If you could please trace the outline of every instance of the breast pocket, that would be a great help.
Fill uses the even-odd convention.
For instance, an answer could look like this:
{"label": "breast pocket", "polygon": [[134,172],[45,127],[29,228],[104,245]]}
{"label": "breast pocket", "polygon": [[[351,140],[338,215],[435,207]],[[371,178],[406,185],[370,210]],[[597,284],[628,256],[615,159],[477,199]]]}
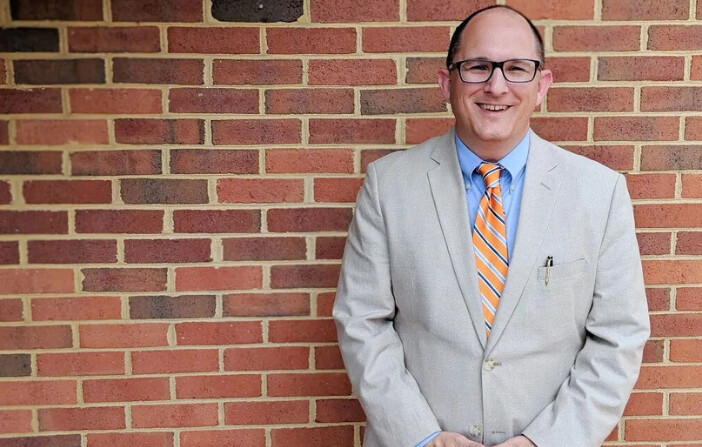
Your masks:
{"label": "breast pocket", "polygon": [[582,275],[586,272],[588,263],[587,259],[582,258],[577,260],[559,264],[554,261],[554,264],[549,268],[544,266],[537,268],[537,280],[540,282],[545,283],[547,277],[548,277],[549,283],[554,282],[554,283],[576,278]]}

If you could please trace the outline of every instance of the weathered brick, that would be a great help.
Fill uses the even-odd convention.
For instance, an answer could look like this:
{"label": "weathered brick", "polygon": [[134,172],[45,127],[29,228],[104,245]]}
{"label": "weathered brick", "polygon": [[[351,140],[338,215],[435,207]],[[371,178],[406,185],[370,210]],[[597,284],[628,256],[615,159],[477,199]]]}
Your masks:
{"label": "weathered brick", "polygon": [[[5,145],[9,144],[9,122],[5,120],[0,120],[0,145]],[[2,71],[1,66],[0,69],[0,73],[2,73]],[[0,66],[3,65],[0,62]]]}
{"label": "weathered brick", "polygon": [[202,15],[202,6],[200,2],[196,2],[189,0],[111,0],[112,12],[112,19],[116,22],[124,21],[129,22],[201,22],[203,18]]}
{"label": "weathered brick", "polygon": [[[9,204],[13,201],[12,194],[12,188],[9,182],[4,181],[0,181],[0,204]],[[3,255],[0,255],[0,259],[2,259]]]}
{"label": "weathered brick", "polygon": [[687,198],[702,198],[702,175],[696,174],[682,174],[682,197]]}
{"label": "weathered brick", "polygon": [[88,151],[74,152],[70,154],[71,170],[72,175],[86,175],[109,176],[134,175],[154,175],[162,173],[161,162],[161,152],[157,150],[118,150],[110,151],[107,150],[103,151]]}
{"label": "weathered brick", "polygon": [[381,27],[365,27],[362,31],[362,48],[364,52],[375,53],[390,53],[397,52],[401,53],[410,52],[445,52],[450,38],[449,28],[444,26],[428,27],[394,27],[385,26]]}
{"label": "weathered brick", "polygon": [[162,114],[161,99],[161,91],[156,89],[119,88],[121,89],[69,89],[70,108],[73,113],[106,114]]}
{"label": "weathered brick", "polygon": [[15,377],[30,376],[32,372],[32,363],[30,354],[0,354],[0,377]]}
{"label": "weathered brick", "polygon": [[219,370],[217,349],[200,349],[157,350],[151,351],[134,351],[131,353],[133,374],[154,374],[192,372],[214,372]]}
{"label": "weathered brick", "polygon": [[315,259],[333,259],[340,260],[342,257],[345,245],[346,237],[317,237],[316,242]]}
{"label": "weathered brick", "polygon": [[257,210],[221,210],[175,210],[173,214],[174,226],[175,232],[180,233],[255,233],[260,231],[261,225],[261,213]]}
{"label": "weathered brick", "polygon": [[261,376],[252,374],[224,375],[218,374],[207,376],[182,376],[176,378],[176,395],[178,399],[226,398],[256,397],[261,396]]}
{"label": "weathered brick", "polygon": [[676,247],[675,253],[678,255],[698,255],[702,254],[702,232],[679,232],[677,236]]}
{"label": "weathered brick", "polygon": [[121,188],[121,197],[124,202],[130,204],[138,204],[142,203],[149,204],[157,203],[164,204],[178,204],[189,203],[193,204],[204,203],[208,203],[207,181],[204,179],[172,179],[160,178],[144,179],[141,178],[137,179],[122,179],[120,182]]}
{"label": "weathered brick", "polygon": [[648,30],[648,37],[647,48],[650,50],[670,50],[675,51],[694,50],[699,48],[702,44],[702,25],[685,26],[675,25],[651,25]]}
{"label": "weathered brick", "polygon": [[70,435],[33,436],[27,437],[23,437],[3,438],[0,445],[3,447],[81,447],[81,434],[72,434]]}
{"label": "weathered brick", "polygon": [[111,203],[112,199],[112,188],[110,180],[37,180],[24,182],[23,187],[23,195],[27,204],[103,204]]}
{"label": "weathered brick", "polygon": [[19,120],[16,124],[16,139],[19,144],[38,145],[108,144],[108,136],[108,125],[106,120],[98,120],[94,119],[82,120],[70,119],[72,120]]}
{"label": "weathered brick", "polygon": [[365,422],[365,414],[358,400],[354,399],[323,399],[316,401],[316,409],[317,409],[315,422],[324,423],[353,422]]}
{"label": "weathered brick", "polygon": [[302,202],[304,197],[304,181],[301,179],[243,178],[231,178],[217,180],[217,194],[219,202],[224,203],[270,203],[293,202]]}
{"label": "weathered brick", "polygon": [[227,402],[224,407],[225,417],[225,423],[232,425],[261,425],[284,424],[305,424],[309,422],[310,416],[310,405],[309,401],[303,400],[285,401],[237,402]]}
{"label": "weathered brick", "polygon": [[33,240],[27,241],[28,263],[51,264],[74,264],[97,263],[112,263],[117,262],[117,244],[115,240]]}
{"label": "weathered brick", "polygon": [[338,370],[345,369],[340,351],[337,345],[331,346],[319,346],[315,347],[315,368],[319,370]]}
{"label": "weathered brick", "polygon": [[65,381],[2,381],[0,384],[0,405],[50,405],[73,404],[77,403],[76,394],[76,386],[75,382]]}
{"label": "weathered brick", "polygon": [[594,4],[590,2],[564,2],[561,0],[550,0],[535,2],[528,0],[507,0],[506,5],[510,6],[519,10],[532,20],[547,19],[553,20],[557,19],[568,20],[592,20],[594,17]]}
{"label": "weathered brick", "polygon": [[113,58],[113,82],[120,83],[156,84],[183,85],[201,85],[203,81],[204,62],[200,59],[173,59]]}
{"label": "weathered brick", "polygon": [[632,199],[674,198],[675,194],[676,175],[672,174],[630,174],[626,177],[628,189]]}
{"label": "weathered brick", "polygon": [[590,78],[590,57],[550,57],[546,62],[546,67],[552,71],[554,80],[555,83],[566,82],[587,82]]}
{"label": "weathered brick", "polygon": [[314,181],[314,198],[315,202],[355,202],[357,194],[361,187],[363,182],[363,178],[316,178]]}
{"label": "weathered brick", "polygon": [[262,270],[260,266],[235,266],[231,267],[184,267],[176,268],[175,284],[178,291],[197,291],[250,289],[262,287]]}
{"label": "weathered brick", "polygon": [[265,105],[267,114],[346,114],[353,113],[354,109],[354,94],[352,89],[334,89],[314,88],[312,89],[291,89],[267,90],[265,94]]}
{"label": "weathered brick", "polygon": [[353,151],[349,149],[338,149],[322,149],[316,150],[302,149],[279,149],[267,150],[265,160],[267,173],[351,173],[354,169],[354,160]]}
{"label": "weathered brick", "polygon": [[698,339],[674,339],[670,341],[670,360],[674,362],[698,362],[702,361],[702,341]]}
{"label": "weathered brick", "polygon": [[67,234],[68,230],[68,216],[66,211],[4,211],[0,210],[0,234]]}
{"label": "weathered brick", "polygon": [[168,47],[169,53],[192,53],[215,54],[258,54],[260,50],[259,32],[258,28],[230,27],[214,27],[204,28],[196,27],[168,27]]}
{"label": "weathered brick", "polygon": [[634,146],[611,145],[573,146],[568,145],[563,147],[571,152],[581,155],[594,160],[616,170],[629,170],[633,169],[634,157]]}
{"label": "weathered brick", "polygon": [[0,299],[0,322],[16,322],[23,321],[24,315],[24,307],[21,299],[15,298],[8,298],[6,299]]}
{"label": "weathered brick", "polygon": [[702,438],[702,428],[696,419],[632,419],[625,421],[625,432],[624,439],[627,441],[664,441],[668,439],[684,440],[693,441]]}
{"label": "weathered brick", "polygon": [[56,151],[24,151],[14,150],[10,151],[4,150],[0,152],[0,175],[10,175],[19,174],[30,175],[53,174],[60,174],[62,171],[62,160],[61,153]]}
{"label": "weathered brick", "polygon": [[199,119],[115,119],[115,138],[118,143],[137,144],[202,144],[204,140],[204,121]]}
{"label": "weathered brick", "polygon": [[305,232],[328,231],[347,231],[352,215],[352,208],[298,208],[296,209],[272,209],[268,211],[268,229],[272,232]]}
{"label": "weathered brick", "polygon": [[152,268],[85,268],[81,270],[84,277],[82,282],[84,291],[105,292],[138,292],[161,291],[166,289],[166,282],[167,276],[166,269]]}
{"label": "weathered brick", "polygon": [[410,84],[430,84],[435,85],[437,81],[437,75],[439,70],[445,67],[445,57],[408,57],[406,60],[406,82]]}
{"label": "weathered brick", "polygon": [[296,347],[271,347],[255,348],[241,347],[226,349],[224,352],[224,366],[226,371],[259,371],[282,370],[293,370],[308,369],[310,347]]}
{"label": "weathered brick", "polygon": [[290,0],[283,2],[270,2],[263,5],[254,1],[238,1],[234,2],[227,0],[212,0],[212,14],[215,19],[226,22],[248,22],[261,23],[284,22],[296,22],[303,14],[303,0]]}
{"label": "weathered brick", "polygon": [[189,431],[182,431],[180,437],[180,443],[181,447],[220,447],[225,445],[233,439],[237,440],[237,447],[256,447],[265,445],[266,441],[265,429],[234,429],[230,428],[225,430]]}
{"label": "weathered brick", "polygon": [[373,90],[365,90],[361,92],[360,102],[361,106],[361,112],[363,115],[386,114],[411,113],[421,113],[446,112],[446,103],[441,93],[439,88],[397,88],[395,89]]}
{"label": "weathered brick", "polygon": [[611,51],[634,51],[639,49],[640,27],[636,26],[626,26],[619,25],[615,26],[555,26],[553,29],[553,47],[555,51],[563,52],[592,51],[604,52]]}
{"label": "weathered brick", "polygon": [[345,3],[340,3],[333,0],[313,0],[310,4],[311,21],[316,22],[342,22],[346,23],[365,22],[373,22],[377,21],[386,22],[399,20],[399,0],[383,0],[374,2],[372,7],[362,3],[351,2]]}
{"label": "weathered brick", "polygon": [[651,311],[664,311],[670,309],[670,289],[666,288],[646,288],[646,294],[650,312]]}
{"label": "weathered brick", "polygon": [[161,233],[163,226],[163,220],[164,212],[161,210],[77,210],[75,219],[76,233],[83,233]]}
{"label": "weathered brick", "polygon": [[248,145],[271,144],[293,144],[301,142],[301,122],[297,119],[246,119],[242,120],[212,120],[212,136],[214,144]]}
{"label": "weathered brick", "polygon": [[215,59],[213,62],[213,78],[214,84],[237,85],[259,85],[282,84],[302,84],[302,62],[299,60],[277,60],[273,59],[265,60],[241,60]]}
{"label": "weathered brick", "polygon": [[683,311],[689,310],[692,311],[702,310],[702,288],[696,287],[677,287],[676,305],[676,309]]}
{"label": "weathered brick", "polygon": [[663,340],[649,340],[644,344],[643,359],[643,363],[662,363],[664,357],[665,345]]}
{"label": "weathered brick", "polygon": [[689,116],[685,118],[685,140],[702,140],[702,117],[693,116]]}
{"label": "weathered brick", "polygon": [[70,52],[79,53],[152,53],[159,52],[161,48],[159,30],[156,26],[128,27],[68,27],[68,46]]}
{"label": "weathered brick", "polygon": [[121,407],[85,407],[83,408],[47,408],[38,410],[39,429],[43,431],[67,431],[90,430],[108,430],[123,429],[126,427],[125,416],[125,409]]}
{"label": "weathered brick", "polygon": [[[55,88],[36,88],[34,89],[0,89],[0,114],[50,113],[62,113],[62,103],[60,90]],[[0,35],[0,43],[3,38]]]}
{"label": "weathered brick", "polygon": [[673,0],[604,0],[602,7],[602,20],[683,20],[688,18],[689,14],[689,3],[685,3]]}
{"label": "weathered brick", "polygon": [[702,393],[671,393],[669,402],[670,410],[670,414],[681,415],[700,415],[702,412]]}
{"label": "weathered brick", "polygon": [[178,404],[156,405],[136,405],[132,407],[132,425],[136,428],[186,427],[209,426],[213,426],[217,425],[217,415],[218,411],[216,403],[204,403],[200,404]]}
{"label": "weathered brick", "polygon": [[[688,203],[678,203],[674,204],[643,204],[634,206],[634,212],[637,228],[667,228],[690,227],[695,228],[702,227],[702,207],[700,204]],[[669,269],[667,267],[664,271]]]}
{"label": "weathered brick", "polygon": [[89,320],[121,319],[121,302],[118,296],[82,296],[80,297],[44,298],[35,298],[31,300],[32,321],[56,321]]}
{"label": "weathered brick", "polygon": [[55,349],[60,348],[68,348],[72,347],[72,334],[71,327],[67,325],[58,325],[42,326],[34,325],[21,327],[17,326],[11,327],[0,327],[0,349],[5,350]]}
{"label": "weathered brick", "polygon": [[178,239],[174,240],[168,239],[128,239],[124,241],[125,259],[126,263],[178,263],[201,262],[208,262],[212,260],[210,249],[211,244],[210,239]]}
{"label": "weathered brick", "polygon": [[10,5],[11,17],[15,20],[30,20],[34,21],[45,20],[78,21],[101,21],[103,17],[102,2],[99,0],[11,0]]}
{"label": "weathered brick", "polygon": [[623,116],[621,117],[596,117],[594,121],[594,137],[595,141],[610,141],[614,140],[631,141],[657,141],[676,140],[678,137],[678,118],[671,116],[656,117],[640,116],[633,116],[629,117]]}
{"label": "weathered brick", "polygon": [[[666,261],[658,260],[647,260],[643,261],[643,265],[644,277],[647,284],[690,284],[702,282],[702,263],[698,259],[694,260],[684,260],[670,260]],[[702,314],[692,314],[691,318],[695,318],[694,323],[698,328],[695,332],[699,332],[699,328],[702,328],[702,324],[699,317],[702,317]],[[676,321],[675,324],[683,324],[683,321]],[[679,316],[681,319],[687,316]]]}
{"label": "weathered brick", "polygon": [[441,135],[451,128],[455,123],[455,118],[420,118],[416,119],[408,118],[406,121],[406,129],[405,134],[406,143],[411,144],[418,144],[430,138]]}
{"label": "weathered brick", "polygon": [[87,447],[98,447],[102,446],[121,447],[132,447],[136,445],[140,446],[157,447],[173,447],[174,434],[169,432],[117,432],[115,433],[87,433]]}
{"label": "weathered brick", "polygon": [[588,121],[587,117],[571,117],[545,116],[531,119],[530,123],[533,130],[541,137],[550,141],[587,141]]}
{"label": "weathered brick", "polygon": [[702,94],[699,93],[699,89],[694,87],[643,87],[641,95],[641,111],[698,111],[702,106]]}
{"label": "weathered brick", "polygon": [[61,84],[101,84],[105,83],[105,68],[103,59],[88,59],[37,60],[15,60],[13,63],[15,84],[36,84],[40,85]]}
{"label": "weathered brick", "polygon": [[[0,433],[5,434],[30,433],[33,431],[32,426],[32,410],[0,410]],[[17,441],[17,438],[5,438],[3,441],[12,443]]]}
{"label": "weathered brick", "polygon": [[183,149],[183,150],[170,150],[170,165],[171,173],[178,174],[254,174],[259,172],[259,154],[257,150],[249,150]]}
{"label": "weathered brick", "polygon": [[272,447],[293,447],[303,445],[309,447],[339,447],[353,444],[354,434],[354,428],[349,424],[344,426],[336,426],[305,428],[275,428],[271,430]]}
{"label": "weathered brick", "polygon": [[111,402],[146,401],[155,400],[169,400],[170,396],[168,378],[162,378],[141,378],[86,380],[83,383],[83,398],[86,403]]}
{"label": "weathered brick", "polygon": [[394,85],[397,81],[397,72],[395,62],[389,59],[314,59],[309,61],[308,80],[308,85],[336,85],[347,86],[370,85]]}
{"label": "weathered brick", "polygon": [[58,29],[54,28],[22,27],[17,27],[13,28],[0,28],[0,53],[9,52],[59,52],[59,36]]}
{"label": "weathered brick", "polygon": [[309,119],[309,127],[310,143],[315,144],[344,144],[391,143],[395,143],[395,135],[396,119]]}
{"label": "weathered brick", "polygon": [[495,0],[472,0],[457,2],[449,0],[407,0],[407,16],[409,21],[460,21],[467,17],[473,11],[483,7],[495,4]]}
{"label": "weathered brick", "polygon": [[550,89],[547,99],[547,109],[552,112],[618,112],[633,111],[634,93],[633,88],[619,87],[598,87],[574,88],[570,87],[568,88],[556,88]]}
{"label": "weathered brick", "polygon": [[280,288],[298,288],[321,287],[335,287],[338,281],[340,266],[336,264],[329,265],[323,264],[316,264],[312,265],[280,265],[271,267],[271,287],[275,289]]}
{"label": "weathered brick", "polygon": [[19,245],[17,241],[0,241],[0,265],[19,264]]}
{"label": "weathered brick", "polygon": [[177,319],[200,318],[209,318],[215,316],[216,304],[214,295],[183,295],[181,296],[133,296],[129,298],[129,317],[132,319]]}
{"label": "weathered brick", "polygon": [[305,293],[292,293],[252,293],[230,294],[223,296],[223,315],[231,317],[300,316],[309,316],[310,312],[310,301],[309,294]]}
{"label": "weathered brick", "polygon": [[690,337],[702,335],[702,314],[696,313],[682,313],[680,314],[661,314],[651,315],[651,331],[652,337]]}
{"label": "weathered brick", "polygon": [[641,255],[657,255],[670,254],[671,250],[671,233],[645,232],[647,233],[637,233],[637,239]]}
{"label": "weathered brick", "polygon": [[352,28],[299,28],[277,27],[266,29],[268,54],[348,54],[356,51],[356,30]]}
{"label": "weathered brick", "polygon": [[99,324],[81,325],[79,328],[80,348],[124,348],[168,346],[167,334],[169,327],[167,323],[154,323],[136,324],[133,323],[129,324]]}
{"label": "weathered brick", "polygon": [[690,74],[691,79],[698,80],[702,79],[702,56],[693,56],[692,59]]}
{"label": "weathered brick", "polygon": [[[281,374],[268,374],[268,395],[273,397],[284,396],[345,396],[351,394],[351,386],[346,373],[281,373]],[[292,445],[312,445],[307,443],[301,444],[289,444]]]}
{"label": "weathered brick", "polygon": [[255,260],[286,260],[305,259],[306,255],[306,243],[304,238],[278,237],[261,237],[257,238],[238,238],[224,239],[222,242],[224,251],[222,259],[232,261]]}
{"label": "weathered brick", "polygon": [[179,113],[224,113],[247,114],[257,114],[259,111],[259,98],[257,90],[245,90],[221,88],[213,88],[187,88],[171,89],[169,92],[169,111]]}
{"label": "weathered brick", "polygon": [[683,80],[685,63],[684,58],[671,56],[654,57],[644,56],[636,56],[630,57],[624,56],[598,57],[598,80],[609,81],[618,81],[622,80],[639,81],[679,81]]}
{"label": "weathered brick", "polygon": [[31,294],[54,293],[71,293],[75,292],[73,283],[74,273],[71,269],[28,269],[6,269],[0,270],[0,295],[7,294]]}
{"label": "weathered brick", "polygon": [[663,393],[632,393],[624,410],[624,415],[628,416],[662,415],[663,401]]}
{"label": "weathered brick", "polygon": [[678,170],[697,170],[702,169],[702,146],[686,145],[682,146],[674,145],[666,145],[664,146],[652,145],[642,147],[641,160],[641,169],[647,171]]}

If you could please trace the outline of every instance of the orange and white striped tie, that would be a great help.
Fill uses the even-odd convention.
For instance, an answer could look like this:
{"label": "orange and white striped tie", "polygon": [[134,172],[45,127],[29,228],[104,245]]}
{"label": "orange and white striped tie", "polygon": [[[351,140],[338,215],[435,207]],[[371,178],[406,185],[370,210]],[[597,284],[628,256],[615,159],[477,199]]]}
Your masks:
{"label": "orange and white striped tie", "polygon": [[472,236],[478,275],[487,335],[489,336],[507,275],[508,263],[505,217],[499,180],[502,167],[496,164],[484,163],[477,168],[485,183],[486,190],[479,204],[479,208],[475,220]]}

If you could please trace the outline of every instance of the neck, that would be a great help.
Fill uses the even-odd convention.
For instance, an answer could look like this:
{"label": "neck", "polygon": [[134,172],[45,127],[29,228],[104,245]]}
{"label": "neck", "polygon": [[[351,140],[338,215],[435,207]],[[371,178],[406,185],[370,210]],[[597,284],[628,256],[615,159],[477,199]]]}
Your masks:
{"label": "neck", "polygon": [[525,133],[520,137],[507,140],[503,140],[487,141],[474,138],[457,128],[456,129],[456,133],[463,143],[475,154],[484,161],[491,162],[496,162],[502,159],[514,149],[524,137]]}

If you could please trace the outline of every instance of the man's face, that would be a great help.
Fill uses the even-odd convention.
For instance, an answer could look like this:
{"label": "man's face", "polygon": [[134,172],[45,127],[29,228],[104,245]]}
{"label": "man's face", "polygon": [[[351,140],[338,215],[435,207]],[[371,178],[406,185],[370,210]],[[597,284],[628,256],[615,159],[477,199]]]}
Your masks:
{"label": "man's face", "polygon": [[[456,119],[456,130],[462,141],[483,158],[497,160],[514,148],[527,132],[531,115],[536,107],[541,104],[552,81],[550,70],[537,71],[535,79],[528,83],[511,83],[506,81],[501,70],[497,68],[488,82],[473,84],[463,83],[455,69],[450,72],[444,69],[439,72],[439,82],[446,100],[450,102]],[[539,59],[536,42],[528,23],[521,17],[513,12],[497,8],[484,12],[474,17],[463,31],[453,62],[474,58],[502,61],[509,59]]]}

